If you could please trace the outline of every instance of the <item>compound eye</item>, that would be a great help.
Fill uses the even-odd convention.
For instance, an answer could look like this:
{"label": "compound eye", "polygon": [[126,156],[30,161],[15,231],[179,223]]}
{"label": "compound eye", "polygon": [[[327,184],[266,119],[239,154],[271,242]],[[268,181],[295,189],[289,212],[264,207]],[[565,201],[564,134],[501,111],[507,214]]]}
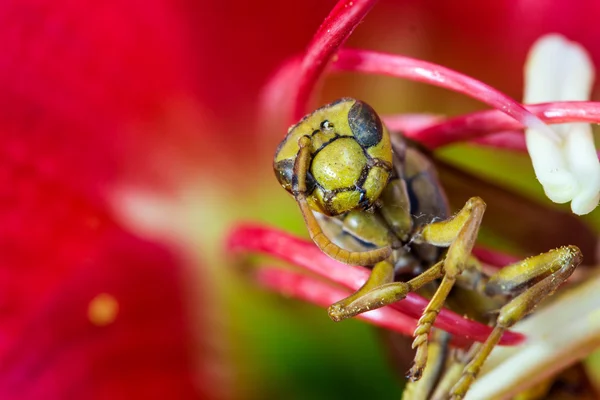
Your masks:
{"label": "compound eye", "polygon": [[379,117],[372,107],[361,101],[356,101],[349,111],[348,116],[348,122],[350,127],[357,142],[362,146],[367,148],[376,145],[382,140],[383,134],[383,128],[382,123]]}
{"label": "compound eye", "polygon": [[325,120],[321,122],[320,127],[323,132],[329,132],[333,131],[334,127],[334,124],[327,120]]}

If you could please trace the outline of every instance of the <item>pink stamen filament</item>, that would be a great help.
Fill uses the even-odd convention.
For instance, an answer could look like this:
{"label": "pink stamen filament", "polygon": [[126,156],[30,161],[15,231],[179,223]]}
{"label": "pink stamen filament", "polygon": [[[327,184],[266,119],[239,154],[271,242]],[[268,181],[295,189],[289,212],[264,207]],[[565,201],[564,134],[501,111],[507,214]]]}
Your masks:
{"label": "pink stamen filament", "polygon": [[[305,113],[309,99],[319,79],[329,62],[336,56],[332,66],[332,71],[348,71],[388,75],[424,82],[459,92],[472,97],[492,106],[519,122],[519,127],[529,127],[545,133],[558,142],[558,136],[534,114],[517,102],[486,84],[460,73],[436,64],[403,56],[358,49],[339,49],[374,5],[377,0],[340,0],[321,25],[307,49],[304,57],[290,60],[283,67],[284,71],[279,71],[267,86],[267,91],[263,97],[263,108],[268,110],[282,98],[281,94],[289,85],[291,76],[299,76],[291,83],[297,87],[291,107],[293,111],[293,122],[301,118]],[[427,132],[420,131],[418,135],[427,144]],[[598,112],[598,106],[590,112]],[[298,70],[296,74],[291,73],[294,69]]]}
{"label": "pink stamen filament", "polygon": [[471,142],[478,145],[500,149],[511,150],[519,152],[527,152],[525,137],[522,132],[514,131],[508,131],[504,132],[500,132],[472,140]]}
{"label": "pink stamen filament", "polygon": [[285,127],[292,119],[291,114],[293,106],[292,100],[290,93],[297,85],[299,70],[302,59],[298,56],[285,61],[277,70],[263,88],[260,94],[259,101],[260,108],[258,121],[261,125],[261,129],[268,129],[277,130]]}
{"label": "pink stamen filament", "polygon": [[[290,297],[295,298],[323,307],[327,307],[337,301],[346,297],[352,293],[348,290],[332,286],[332,285],[304,275],[289,271],[283,270],[281,268],[261,267],[256,271],[256,278],[259,284],[266,288]],[[359,315],[358,318],[405,335],[412,335],[416,326],[416,319],[412,318],[389,307],[385,307],[377,310],[373,310]]]}
{"label": "pink stamen filament", "polygon": [[418,113],[414,114],[384,115],[381,117],[387,128],[392,132],[401,132],[405,134],[408,132],[418,132],[443,123],[446,119],[446,117],[442,115],[430,114],[423,113],[421,114]]}
{"label": "pink stamen filament", "polygon": [[[453,143],[477,139],[496,133],[503,133],[498,137],[516,136],[523,136],[522,133],[514,132],[523,129],[523,125],[497,110],[489,110],[464,115],[446,120],[439,123],[433,122],[429,127],[425,123],[413,130],[407,129],[401,118],[390,116],[386,118],[386,124],[391,131],[403,130],[407,136],[432,149]],[[557,102],[527,105],[525,107],[547,123],[552,124],[575,122],[600,123],[600,102],[570,101],[572,102]]]}
{"label": "pink stamen filament", "polygon": [[296,122],[307,113],[307,105],[320,77],[335,54],[378,0],[341,0],[335,6],[318,29],[307,49],[300,67],[298,83],[298,87],[293,104],[293,118]]}
{"label": "pink stamen filament", "polygon": [[[366,280],[369,274],[368,268],[344,265],[328,257],[310,242],[296,238],[284,232],[253,225],[237,226],[228,238],[228,252],[261,252],[289,262],[308,271],[319,275],[331,281],[342,285],[352,290],[357,290]],[[477,341],[484,341],[491,331],[490,327],[464,318],[448,310],[442,309],[436,321],[436,326],[451,333]],[[412,318],[418,318],[429,301],[411,292],[406,299],[389,306]],[[507,332],[502,339],[501,344],[507,345],[520,343],[523,339],[522,335],[512,332]]]}
{"label": "pink stamen filament", "polygon": [[[498,110],[486,110],[444,120],[442,116],[428,114],[396,115],[384,116],[384,122],[391,131],[401,131],[408,137],[421,143],[427,147],[433,149],[458,142],[471,141],[481,145],[519,151],[526,151],[524,137],[520,130],[524,128],[523,124]],[[526,105],[524,106],[542,120],[550,124],[574,122],[600,123],[600,102],[573,101]],[[262,98],[262,106],[272,115],[281,107],[285,108],[290,79],[297,74],[300,59],[290,59],[267,85]]]}
{"label": "pink stamen filament", "polygon": [[332,64],[332,71],[357,72],[372,74],[377,74],[413,80],[430,84],[452,90],[466,95],[483,102],[501,111],[518,121],[521,125],[541,131],[558,141],[556,134],[545,125],[540,119],[514,100],[488,85],[468,76],[436,64],[404,56],[359,49],[345,49],[339,51],[335,60]]}
{"label": "pink stamen filament", "polygon": [[484,247],[476,246],[473,250],[473,255],[480,261],[491,266],[496,268],[500,268],[521,261],[518,257],[504,253]]}

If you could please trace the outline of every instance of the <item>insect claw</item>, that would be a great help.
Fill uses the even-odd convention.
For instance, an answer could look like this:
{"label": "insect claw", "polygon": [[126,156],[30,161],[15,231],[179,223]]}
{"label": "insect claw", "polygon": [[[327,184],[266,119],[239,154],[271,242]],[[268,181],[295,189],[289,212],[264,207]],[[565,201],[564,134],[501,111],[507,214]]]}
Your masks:
{"label": "insect claw", "polygon": [[413,382],[420,380],[423,374],[423,368],[418,367],[415,365],[413,365],[406,375],[406,378]]}
{"label": "insect claw", "polygon": [[328,309],[328,314],[331,320],[335,322],[339,322],[346,318],[344,318],[344,315],[343,308],[341,305],[337,304],[332,304]]}

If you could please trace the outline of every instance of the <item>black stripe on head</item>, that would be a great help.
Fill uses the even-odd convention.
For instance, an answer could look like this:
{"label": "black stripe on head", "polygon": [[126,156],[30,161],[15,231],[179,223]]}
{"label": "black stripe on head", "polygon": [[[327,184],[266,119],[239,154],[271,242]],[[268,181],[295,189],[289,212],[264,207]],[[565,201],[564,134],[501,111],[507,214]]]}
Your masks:
{"label": "black stripe on head", "polygon": [[357,100],[348,113],[348,122],[350,127],[357,142],[362,146],[366,148],[373,146],[380,142],[383,136],[383,126],[379,117],[372,107],[365,103]]}

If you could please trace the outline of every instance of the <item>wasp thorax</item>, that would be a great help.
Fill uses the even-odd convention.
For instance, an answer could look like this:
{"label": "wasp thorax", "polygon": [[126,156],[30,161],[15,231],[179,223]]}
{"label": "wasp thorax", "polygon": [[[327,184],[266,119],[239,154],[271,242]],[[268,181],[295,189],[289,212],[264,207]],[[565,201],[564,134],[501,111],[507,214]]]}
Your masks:
{"label": "wasp thorax", "polygon": [[392,168],[392,154],[389,136],[379,117],[371,107],[362,101],[345,98],[318,109],[291,128],[277,150],[275,157],[274,168],[279,181],[286,190],[292,193],[292,182],[294,175],[294,165],[299,149],[298,140],[303,137],[310,138],[310,157],[306,175],[306,195],[311,208],[328,215],[337,215],[358,208],[365,209],[371,207],[378,198],[386,185]]}

